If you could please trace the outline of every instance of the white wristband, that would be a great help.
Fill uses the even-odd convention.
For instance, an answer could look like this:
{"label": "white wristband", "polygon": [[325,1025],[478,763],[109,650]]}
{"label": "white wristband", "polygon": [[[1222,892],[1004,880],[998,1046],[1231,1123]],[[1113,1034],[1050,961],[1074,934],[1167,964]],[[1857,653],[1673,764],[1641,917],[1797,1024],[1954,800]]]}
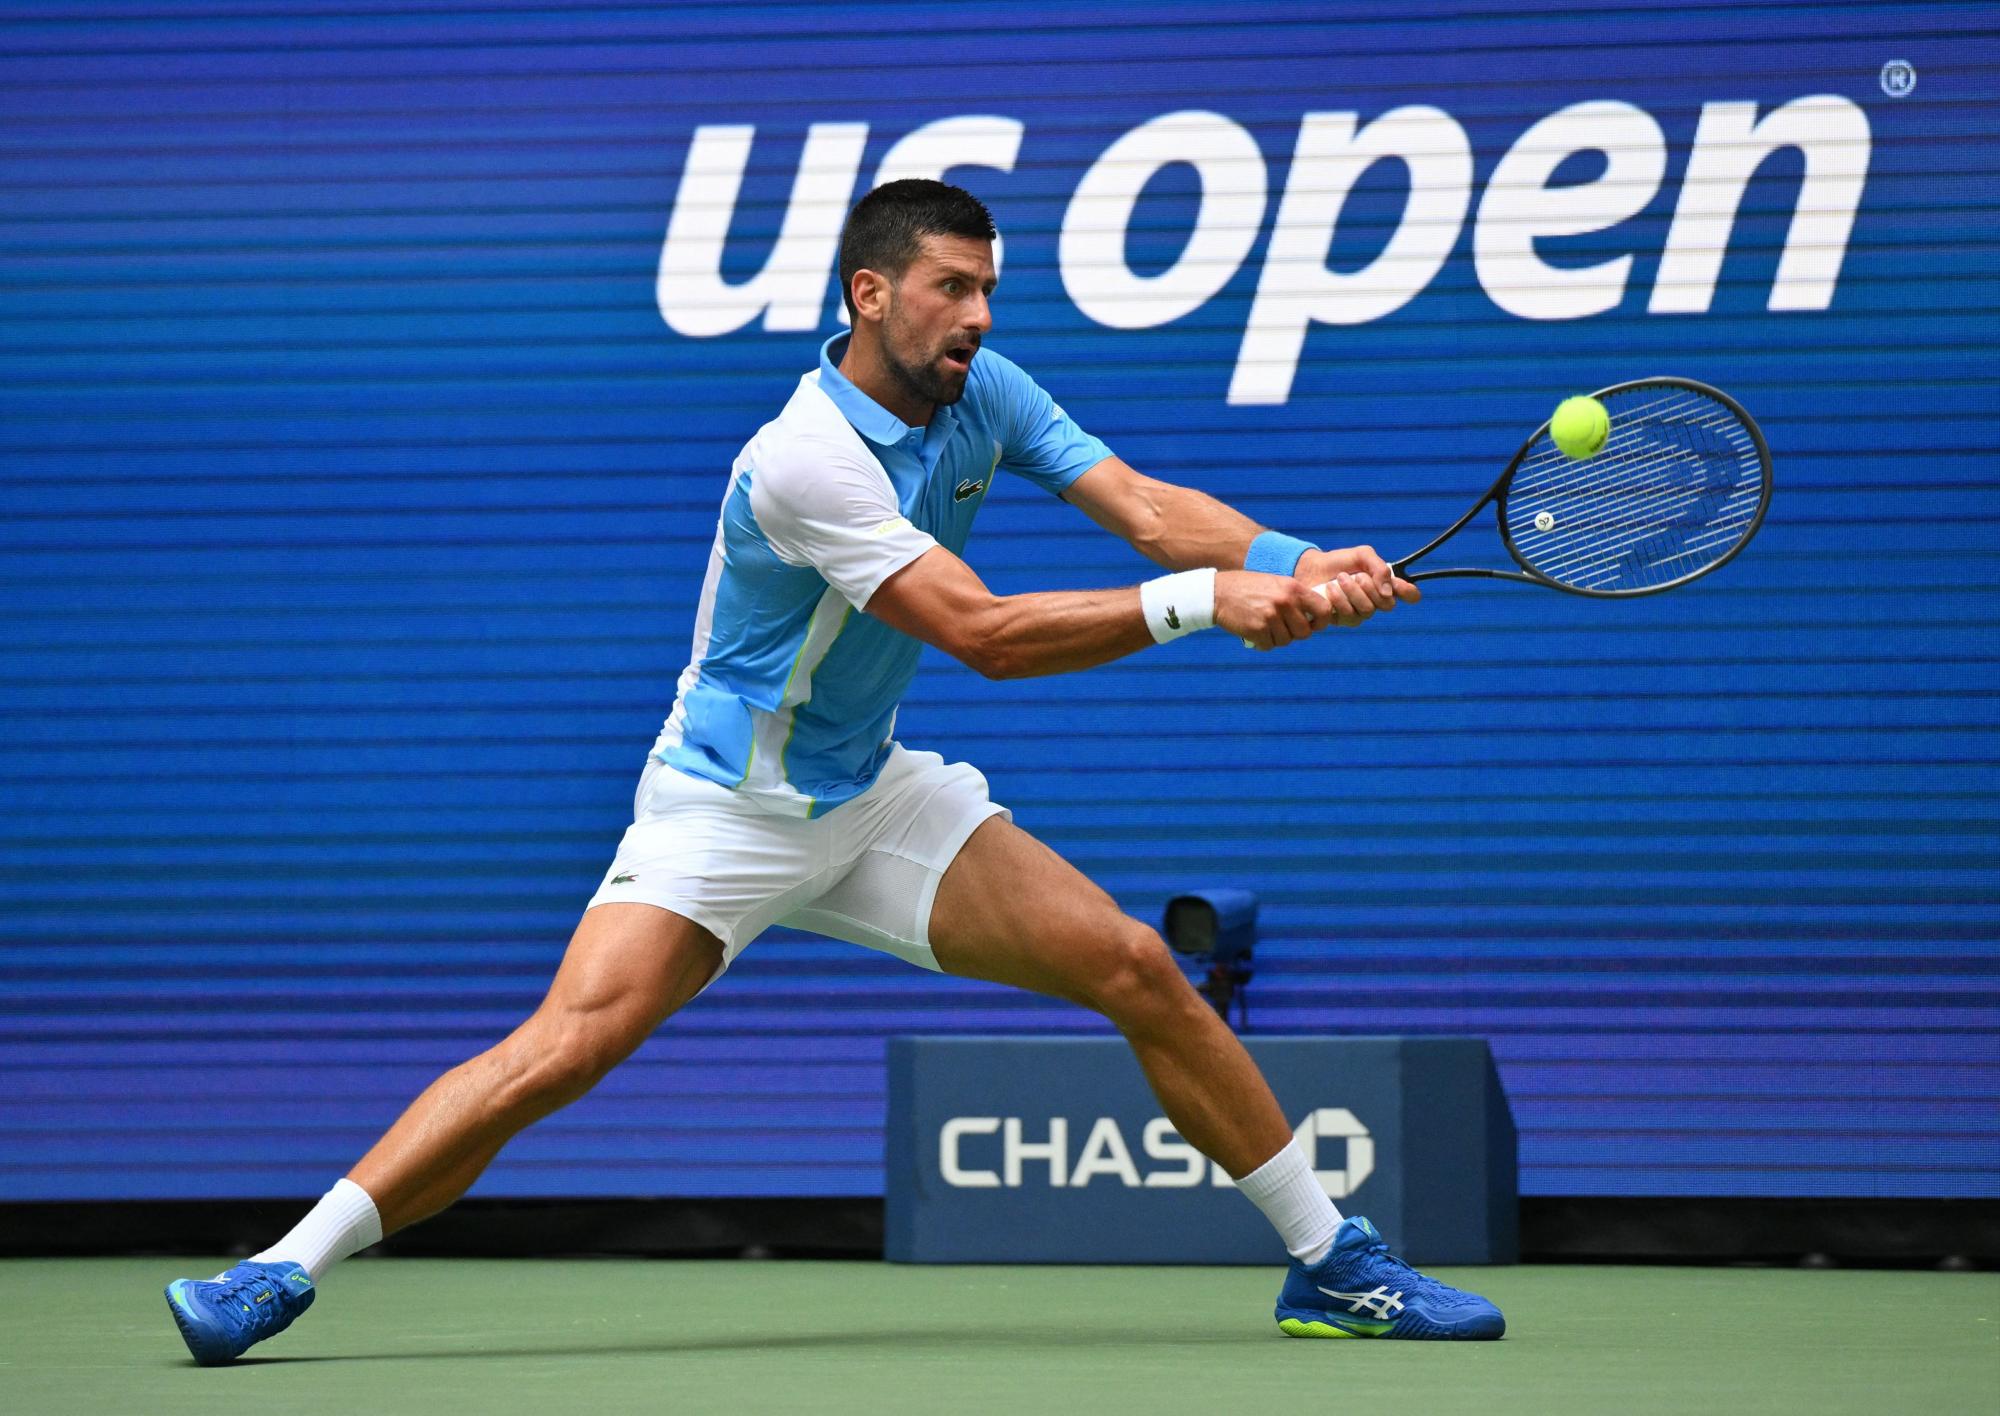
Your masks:
{"label": "white wristband", "polygon": [[1147,625],[1156,643],[1164,643],[1191,633],[1213,627],[1216,571],[1211,567],[1160,577],[1140,585],[1142,605]]}

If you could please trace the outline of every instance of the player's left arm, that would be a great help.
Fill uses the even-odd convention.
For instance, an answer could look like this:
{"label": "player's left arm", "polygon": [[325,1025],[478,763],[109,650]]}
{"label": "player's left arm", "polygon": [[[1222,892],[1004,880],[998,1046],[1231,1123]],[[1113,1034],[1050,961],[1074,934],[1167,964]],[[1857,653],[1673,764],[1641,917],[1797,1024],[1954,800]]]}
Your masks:
{"label": "player's left arm", "polygon": [[[1146,477],[1114,455],[1103,459],[1070,483],[1060,494],[1107,530],[1125,539],[1151,561],[1173,570],[1243,568],[1251,543],[1268,529],[1204,492]],[[1391,593],[1391,567],[1368,545],[1324,550],[1307,550],[1293,569],[1294,578],[1315,587],[1328,583],[1353,586],[1371,597],[1376,608],[1392,608],[1397,600],[1416,601],[1422,593],[1407,581],[1396,579]],[[1335,601],[1336,613],[1346,608]]]}
{"label": "player's left arm", "polygon": [[1420,597],[1414,585],[1392,578],[1389,566],[1367,546],[1323,552],[1282,534],[1269,536],[1253,553],[1253,543],[1268,533],[1252,520],[1204,493],[1142,476],[1083,429],[1017,365],[985,349],[974,363],[981,399],[999,409],[1005,433],[1000,450],[1005,465],[1075,505],[1158,564],[1180,572],[1208,568],[1286,574],[1323,593],[1333,610],[1336,624],[1355,625],[1377,609]]}

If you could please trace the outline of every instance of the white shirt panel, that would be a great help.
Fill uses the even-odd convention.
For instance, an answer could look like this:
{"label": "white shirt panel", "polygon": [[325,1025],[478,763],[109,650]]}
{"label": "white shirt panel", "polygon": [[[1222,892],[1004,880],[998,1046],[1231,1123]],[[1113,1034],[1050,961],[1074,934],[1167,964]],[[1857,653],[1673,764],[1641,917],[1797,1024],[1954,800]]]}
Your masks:
{"label": "white shirt panel", "polygon": [[829,398],[808,378],[778,421],[768,426],[747,451],[750,474],[750,504],[758,526],[779,558],[795,566],[811,566],[855,608],[862,610],[883,581],[938,544],[934,537],[912,525],[902,512],[889,477]]}

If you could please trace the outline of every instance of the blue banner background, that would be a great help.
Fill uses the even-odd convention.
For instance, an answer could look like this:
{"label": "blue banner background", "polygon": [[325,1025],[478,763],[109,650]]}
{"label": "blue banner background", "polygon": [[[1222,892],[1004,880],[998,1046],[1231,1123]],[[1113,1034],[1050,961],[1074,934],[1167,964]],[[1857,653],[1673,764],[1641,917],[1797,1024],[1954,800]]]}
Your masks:
{"label": "blue banner background", "polygon": [[[863,183],[895,141],[939,118],[988,113],[1025,125],[1013,169],[962,168],[1007,237],[994,341],[1132,463],[1300,535],[1406,553],[1457,514],[1561,395],[1656,371],[1715,382],[1757,414],[1776,454],[1778,497],[1756,546],[1711,582],[1631,605],[1453,583],[1410,612],[1266,657],[1206,634],[1083,676],[993,684],[932,653],[898,723],[902,740],[977,763],[1018,817],[1145,919],[1188,885],[1243,886],[1266,902],[1252,1017],[1258,1032],[1470,1033],[1490,1038],[1516,1113],[1524,1194],[1992,1195],[2000,1192],[1995,725],[1996,180],[2000,50],[1990,8],[1966,5],[1511,6],[912,5],[454,8],[411,0],[246,14],[220,6],[0,6],[0,498],[0,660],[10,732],[0,746],[0,1199],[316,1195],[436,1072],[498,1039],[535,1003],[611,851],[682,663],[728,460],[838,327],[831,281],[817,328],[685,337],[663,323],[653,284],[691,143],[702,124],[757,128],[722,267],[737,282],[764,267],[812,124],[867,123]],[[1099,1031],[1068,1006],[916,973],[843,945],[773,934],[593,1096],[520,1138],[476,1194],[880,1194],[883,1037],[896,1031]],[[1310,331],[1287,402],[1232,406],[1225,399],[1303,114],[1435,105],[1470,136],[1474,205],[1441,272],[1388,317]],[[1270,196],[1249,257],[1212,300],[1159,329],[1105,329],[1076,308],[1057,262],[1063,213],[1092,162],[1131,127],[1186,108],[1218,112],[1255,135]],[[1822,93],[1859,105],[1872,133],[1866,184],[1829,309],[1767,309],[1804,163],[1782,149],[1751,179],[1707,313],[1646,313],[1703,103],[1778,105]],[[1533,122],[1590,99],[1637,105],[1665,132],[1667,176],[1640,214],[1606,231],[1539,243],[1555,266],[1633,256],[1623,302],[1588,319],[1529,322],[1497,307],[1475,274],[1473,220],[1496,164]],[[998,592],[1131,584],[1151,569],[1073,510],[1002,478],[968,552]],[[1174,263],[1199,205],[1191,169],[1169,166],[1145,189],[1125,249],[1138,272]],[[1400,163],[1376,164],[1346,204],[1330,260],[1357,270],[1389,239],[1408,186]],[[1890,98],[1878,75],[1895,58],[1915,67],[1915,91]]]}

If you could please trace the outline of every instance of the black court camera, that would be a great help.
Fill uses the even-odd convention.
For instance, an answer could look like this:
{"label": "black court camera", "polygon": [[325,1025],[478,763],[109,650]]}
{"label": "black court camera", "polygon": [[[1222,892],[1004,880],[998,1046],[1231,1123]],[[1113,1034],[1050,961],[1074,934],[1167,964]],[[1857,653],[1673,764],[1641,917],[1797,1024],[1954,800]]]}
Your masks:
{"label": "black court camera", "polygon": [[1237,1030],[1248,1031],[1246,985],[1251,981],[1258,903],[1252,892],[1233,889],[1213,889],[1174,896],[1166,905],[1162,932],[1173,951],[1210,962],[1209,972],[1199,990],[1226,1022],[1233,1000],[1238,1010]]}

